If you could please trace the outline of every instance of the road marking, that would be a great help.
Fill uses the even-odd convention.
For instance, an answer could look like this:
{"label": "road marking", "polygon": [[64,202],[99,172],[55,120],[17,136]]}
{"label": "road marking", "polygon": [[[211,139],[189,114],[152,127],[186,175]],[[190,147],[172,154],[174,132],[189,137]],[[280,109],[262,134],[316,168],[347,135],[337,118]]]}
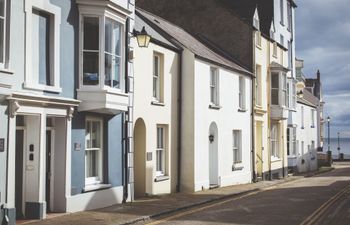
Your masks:
{"label": "road marking", "polygon": [[269,187],[263,188],[260,190],[255,191],[239,196],[230,198],[226,200],[223,201],[217,200],[221,202],[219,202],[211,204],[212,203],[206,203],[210,205],[207,205],[200,207],[171,216],[169,216],[159,220],[152,222],[146,224],[149,225],[156,225],[171,220],[198,212],[217,206],[236,200],[248,197],[252,195],[258,194],[258,193],[273,189],[284,185],[294,183],[300,180],[298,179],[294,180],[288,181],[287,182],[281,183],[276,184]]}
{"label": "road marking", "polygon": [[324,212],[328,209],[339,199],[345,194],[349,192],[350,190],[350,184],[333,196],[328,201],[323,204],[315,211],[300,224],[301,225],[307,225],[316,224],[315,222],[322,216]]}

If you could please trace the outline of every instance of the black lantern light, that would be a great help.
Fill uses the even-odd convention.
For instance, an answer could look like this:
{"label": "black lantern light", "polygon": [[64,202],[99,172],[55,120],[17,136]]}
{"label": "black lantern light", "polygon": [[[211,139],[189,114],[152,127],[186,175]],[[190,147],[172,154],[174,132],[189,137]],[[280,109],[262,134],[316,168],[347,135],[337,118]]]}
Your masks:
{"label": "black lantern light", "polygon": [[136,31],[134,28],[133,33],[134,37],[136,37],[138,44],[138,46],[142,48],[145,47],[147,48],[151,39],[151,37],[147,32],[144,26],[143,27],[141,31]]}

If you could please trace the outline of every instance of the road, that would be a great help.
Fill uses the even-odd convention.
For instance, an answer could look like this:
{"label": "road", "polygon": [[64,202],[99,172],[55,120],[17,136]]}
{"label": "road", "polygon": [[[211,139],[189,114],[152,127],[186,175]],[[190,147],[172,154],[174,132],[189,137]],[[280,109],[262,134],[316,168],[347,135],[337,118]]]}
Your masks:
{"label": "road", "polygon": [[320,225],[332,224],[337,225],[350,225],[350,163],[338,163],[333,171],[312,177],[300,179],[274,187],[240,196],[227,199],[177,213],[148,222],[153,225],[158,224],[220,224],[283,225],[307,225],[311,224]]}

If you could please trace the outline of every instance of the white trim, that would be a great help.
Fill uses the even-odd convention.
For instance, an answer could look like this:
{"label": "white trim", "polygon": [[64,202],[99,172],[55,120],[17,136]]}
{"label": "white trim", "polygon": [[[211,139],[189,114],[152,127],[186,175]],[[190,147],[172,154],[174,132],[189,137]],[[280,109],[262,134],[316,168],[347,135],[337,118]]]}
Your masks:
{"label": "white trim", "polygon": [[[103,126],[104,128],[103,120],[102,118],[87,116],[85,120],[85,133],[86,131],[88,122],[98,122],[100,126],[100,147],[98,148],[92,148],[88,149],[87,144],[86,134],[85,136],[85,189],[90,189],[89,186],[103,183],[103,159],[104,151],[103,146],[104,148],[103,141]],[[98,152],[98,177],[87,177],[86,172],[86,166],[87,168],[86,161],[86,151],[93,151],[95,150],[99,151]]]}
{"label": "white trim", "polygon": [[0,19],[3,19],[3,34],[1,34],[3,37],[3,48],[2,52],[3,56],[3,61],[1,62],[0,60],[0,68],[5,68],[6,64],[6,51],[7,45],[6,38],[8,34],[7,33],[7,25],[8,21],[7,14],[7,0],[3,0],[4,2],[4,16]]}
{"label": "white trim", "polygon": [[[46,91],[54,92],[58,93],[62,91],[60,87],[60,33],[61,15],[61,11],[60,7],[56,6],[45,0],[37,0],[35,1],[25,1],[25,16],[26,22],[25,26],[26,30],[25,39],[25,49],[26,53],[25,58],[25,77],[24,88]],[[53,84],[50,86],[42,85],[37,82],[33,80],[32,67],[32,12],[33,8],[43,11],[47,12],[52,15],[50,22],[50,39],[54,41],[50,43],[50,71]]]}

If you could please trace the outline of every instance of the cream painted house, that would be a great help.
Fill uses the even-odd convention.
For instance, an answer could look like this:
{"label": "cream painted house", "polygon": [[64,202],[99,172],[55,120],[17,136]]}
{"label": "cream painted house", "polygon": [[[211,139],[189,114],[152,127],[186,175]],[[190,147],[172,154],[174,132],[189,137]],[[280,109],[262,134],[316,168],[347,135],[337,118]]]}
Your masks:
{"label": "cream painted house", "polygon": [[212,187],[247,183],[251,182],[251,106],[251,74],[236,64],[215,53],[182,29],[170,23],[159,17],[150,14],[142,10],[136,10],[137,14],[153,26],[166,33],[169,38],[181,48],[181,83],[180,90],[181,119],[180,138],[179,177],[178,184],[181,191],[198,191]]}
{"label": "cream painted house", "polygon": [[162,36],[137,15],[135,29],[140,31],[144,26],[148,33],[152,36],[151,42],[147,48],[134,47],[134,70],[135,74],[134,85],[135,89],[134,100],[134,157],[135,175],[134,179],[135,183],[135,197],[139,197],[145,195],[167,194],[176,191],[177,178],[177,174],[178,130],[178,83],[180,67],[179,54],[180,49]]}

